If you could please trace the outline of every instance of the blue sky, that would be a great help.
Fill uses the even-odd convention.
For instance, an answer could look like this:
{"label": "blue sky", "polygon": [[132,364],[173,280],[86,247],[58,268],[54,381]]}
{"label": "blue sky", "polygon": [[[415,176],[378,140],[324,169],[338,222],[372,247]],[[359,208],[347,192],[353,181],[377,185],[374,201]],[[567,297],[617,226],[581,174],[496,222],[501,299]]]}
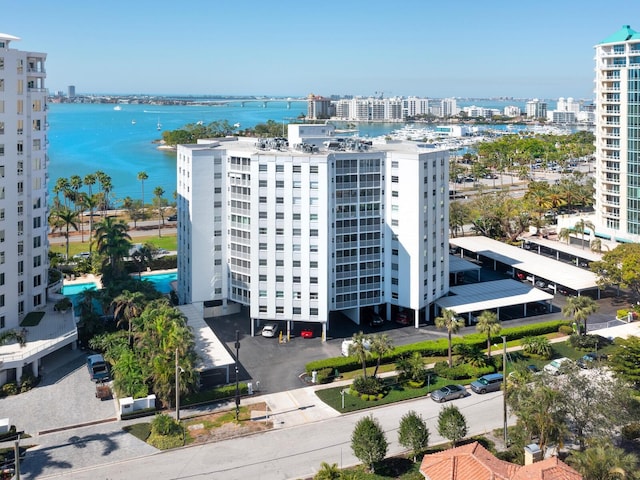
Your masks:
{"label": "blue sky", "polygon": [[47,87],[54,92],[75,84],[78,93],[112,93],[266,95],[304,96],[308,94],[397,95],[478,97],[509,96],[524,98],[593,97],[594,45],[626,24],[640,31],[640,3],[636,0],[540,0],[524,1],[482,0],[435,1],[325,0],[321,2],[293,0],[185,0],[181,2],[161,0],[62,1],[42,0],[0,0],[0,32],[21,37],[11,47],[47,53]]}

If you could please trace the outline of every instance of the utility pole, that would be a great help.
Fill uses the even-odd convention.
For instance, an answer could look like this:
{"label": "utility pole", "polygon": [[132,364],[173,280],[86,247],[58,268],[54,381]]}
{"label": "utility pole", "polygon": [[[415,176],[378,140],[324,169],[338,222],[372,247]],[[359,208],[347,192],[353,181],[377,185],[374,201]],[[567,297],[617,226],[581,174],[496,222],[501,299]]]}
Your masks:
{"label": "utility pole", "polygon": [[235,420],[237,421],[239,420],[240,406],[240,400],[239,377],[239,367],[238,369],[239,361],[239,351],[240,347],[239,336],[239,332],[240,331],[236,330],[236,336],[235,347],[236,351],[235,368],[235,381],[236,385],[235,394],[235,406],[236,404],[235,413]]}
{"label": "utility pole", "polygon": [[506,336],[502,336],[503,342],[503,438],[505,449],[508,445],[507,418],[507,367],[506,369],[507,361],[507,345]]}
{"label": "utility pole", "polygon": [[178,348],[176,348],[175,353],[175,381],[176,397],[175,401],[176,409],[176,421],[179,422],[180,420],[180,396],[179,379],[181,370],[178,363]]}

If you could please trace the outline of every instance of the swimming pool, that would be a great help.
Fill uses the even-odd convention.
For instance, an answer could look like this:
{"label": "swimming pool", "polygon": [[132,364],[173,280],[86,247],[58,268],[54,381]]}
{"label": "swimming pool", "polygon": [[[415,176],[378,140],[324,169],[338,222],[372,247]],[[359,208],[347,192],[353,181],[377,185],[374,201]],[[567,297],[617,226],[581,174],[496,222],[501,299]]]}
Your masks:
{"label": "swimming pool", "polygon": [[92,282],[90,283],[82,283],[66,285],[62,286],[62,294],[68,296],[72,297],[81,293],[87,290],[93,290],[97,289],[97,284]]}
{"label": "swimming pool", "polygon": [[153,283],[156,289],[160,292],[164,294],[172,292],[171,283],[172,282],[177,280],[177,272],[171,272],[167,273],[152,274],[142,275],[142,279],[147,280]]}

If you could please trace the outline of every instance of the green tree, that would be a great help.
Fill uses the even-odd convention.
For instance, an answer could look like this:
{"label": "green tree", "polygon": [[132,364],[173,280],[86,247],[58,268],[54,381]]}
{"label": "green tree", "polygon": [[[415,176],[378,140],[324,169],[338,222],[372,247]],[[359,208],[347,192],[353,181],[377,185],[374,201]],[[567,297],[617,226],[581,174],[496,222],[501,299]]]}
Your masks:
{"label": "green tree", "polygon": [[105,173],[101,171],[96,171],[95,174],[98,183],[99,183],[101,191],[101,205],[103,212],[103,217],[106,216],[106,212],[110,207],[110,196],[113,186],[111,177]]}
{"label": "green tree", "polygon": [[372,376],[376,377],[379,368],[383,357],[389,352],[393,351],[393,343],[390,337],[386,334],[376,334],[371,337],[370,350],[371,354],[376,357],[376,367]]}
{"label": "green tree", "polygon": [[351,436],[351,447],[354,454],[365,466],[371,473],[375,473],[375,464],[383,460],[386,456],[388,448],[388,443],[386,439],[385,434],[378,421],[371,416],[361,418],[357,423]]}
{"label": "green tree", "polygon": [[448,336],[448,363],[449,367],[453,366],[452,353],[452,334],[458,333],[459,329],[464,326],[464,320],[456,318],[455,313],[451,310],[447,309],[443,309],[440,316],[435,319],[435,326],[439,329],[446,329]]}
{"label": "green tree", "polygon": [[142,220],[145,218],[144,208],[141,200],[135,200],[128,196],[123,199],[122,204],[122,208],[126,210],[129,217],[134,223],[134,228],[137,228],[137,221]]}
{"label": "green tree", "polygon": [[582,246],[583,250],[585,245],[584,241],[585,233],[585,229],[590,229],[591,232],[594,232],[595,228],[594,224],[590,221],[583,218],[579,218],[581,219],[574,225],[574,230],[581,235]]}
{"label": "green tree", "polygon": [[81,195],[81,200],[83,208],[89,210],[89,250],[91,254],[93,245],[94,221],[94,213],[96,209],[100,203],[100,199],[95,195],[85,193]]}
{"label": "green tree", "polygon": [[470,222],[470,210],[467,205],[457,201],[452,201],[454,202],[450,202],[449,209],[449,224],[451,235],[455,238],[459,232],[463,232],[464,225]]}
{"label": "green tree", "polygon": [[491,337],[499,334],[502,329],[502,327],[498,319],[497,314],[491,311],[485,310],[478,317],[478,321],[476,325],[476,330],[480,333],[486,335],[487,341],[487,356],[491,358]]}
{"label": "green tree", "polygon": [[454,346],[453,349],[453,353],[458,356],[457,362],[464,364],[464,363],[469,364],[475,367],[483,367],[487,365],[487,358],[481,349],[481,348],[475,345],[470,345],[462,343]]}
{"label": "green tree", "polygon": [[96,233],[97,252],[106,257],[110,271],[110,276],[117,278],[123,270],[122,265],[124,257],[128,256],[131,245],[131,238],[128,233],[128,225],[124,222],[111,217],[107,217],[97,224]]}
{"label": "green tree", "polygon": [[638,459],[636,455],[626,452],[622,449],[615,446],[609,441],[600,441],[583,451],[572,451],[571,455],[566,459],[567,463],[578,471],[585,479],[592,480],[606,480],[633,479],[637,478]]}
{"label": "green tree", "polygon": [[142,216],[144,219],[145,215],[145,211],[144,194],[144,181],[148,179],[148,175],[145,171],[141,171],[137,173],[137,178],[141,183],[141,190],[142,196],[141,194],[142,210]]}
{"label": "green tree", "polygon": [[430,433],[424,420],[421,415],[410,409],[401,419],[398,432],[398,442],[404,447],[410,450],[414,463],[419,453],[425,449],[428,445]]}
{"label": "green tree", "polygon": [[551,345],[547,337],[541,336],[528,336],[521,339],[521,343],[522,351],[527,354],[531,354],[536,355],[543,358],[550,358],[552,352]]}
{"label": "green tree", "polygon": [[635,336],[631,336],[625,339],[616,339],[615,347],[609,358],[609,367],[621,378],[628,381],[635,386],[636,390],[640,388],[640,337]]}
{"label": "green tree", "polygon": [[370,348],[371,344],[371,339],[369,335],[366,335],[361,331],[353,335],[351,344],[349,347],[349,355],[358,359],[362,365],[363,373],[363,378],[367,379],[366,364],[367,360],[371,354]]}
{"label": "green tree", "polygon": [[600,261],[595,261],[590,264],[590,268],[598,277],[598,285],[602,288],[609,286],[618,286],[631,289],[636,298],[640,298],[640,243],[626,243],[617,246],[615,249],[605,253]]}
{"label": "green tree", "polygon": [[465,438],[468,432],[468,426],[465,417],[455,405],[441,407],[438,417],[438,423],[437,428],[440,435],[450,441],[453,447],[455,447],[459,441]]}
{"label": "green tree", "polygon": [[568,317],[573,317],[574,321],[579,325],[583,325],[580,328],[583,335],[586,335],[587,329],[587,321],[589,316],[598,310],[598,305],[592,298],[585,295],[573,296],[568,298],[565,305],[562,309],[563,316]]}
{"label": "green tree", "polygon": [[143,372],[139,361],[132,350],[124,348],[113,365],[112,371],[114,379],[114,387],[119,397],[127,397],[140,398],[148,395],[148,388],[146,384]]}
{"label": "green tree", "polygon": [[111,305],[114,312],[114,318],[118,327],[126,323],[128,331],[128,344],[131,345],[132,341],[133,319],[139,317],[142,313],[146,304],[145,296],[140,292],[132,292],[125,290],[113,300]]}

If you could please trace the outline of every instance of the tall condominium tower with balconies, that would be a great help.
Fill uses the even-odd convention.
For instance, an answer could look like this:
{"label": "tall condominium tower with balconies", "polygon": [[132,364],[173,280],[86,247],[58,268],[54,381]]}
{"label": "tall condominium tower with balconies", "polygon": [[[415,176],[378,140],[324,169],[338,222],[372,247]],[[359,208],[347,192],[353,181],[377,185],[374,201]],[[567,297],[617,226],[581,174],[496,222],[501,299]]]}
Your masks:
{"label": "tall condominium tower with balconies", "polygon": [[228,138],[178,147],[178,294],[181,303],[208,302],[212,305],[234,303],[249,306],[253,329],[265,321],[286,321],[288,331],[301,325],[318,324],[325,334],[330,322],[352,321],[360,323],[375,310],[388,320],[400,317],[415,326],[432,318],[432,303],[448,292],[448,150],[414,142],[373,142],[350,138],[337,139],[333,125],[290,125],[288,143],[283,139]]}
{"label": "tall condominium tower with balconies", "polygon": [[602,238],[626,242],[640,242],[640,34],[626,25],[618,31],[605,39],[595,46],[596,56],[595,94],[596,182],[595,217],[596,234]]}
{"label": "tall condominium tower with balconies", "polygon": [[[26,367],[38,376],[38,367],[43,357],[55,349],[74,341],[76,337],[75,325],[69,326],[69,336],[61,334],[64,339],[60,341],[50,332],[37,332],[33,324],[44,315],[47,305],[48,268],[47,147],[47,99],[45,62],[47,54],[17,50],[9,46],[20,38],[0,33],[0,334],[11,332],[22,332],[27,343],[23,347],[9,344],[0,345],[3,354],[0,363],[0,385],[10,381],[20,381]],[[58,313],[57,326],[61,332],[67,322]],[[31,315],[35,315],[33,322],[22,323]]]}

